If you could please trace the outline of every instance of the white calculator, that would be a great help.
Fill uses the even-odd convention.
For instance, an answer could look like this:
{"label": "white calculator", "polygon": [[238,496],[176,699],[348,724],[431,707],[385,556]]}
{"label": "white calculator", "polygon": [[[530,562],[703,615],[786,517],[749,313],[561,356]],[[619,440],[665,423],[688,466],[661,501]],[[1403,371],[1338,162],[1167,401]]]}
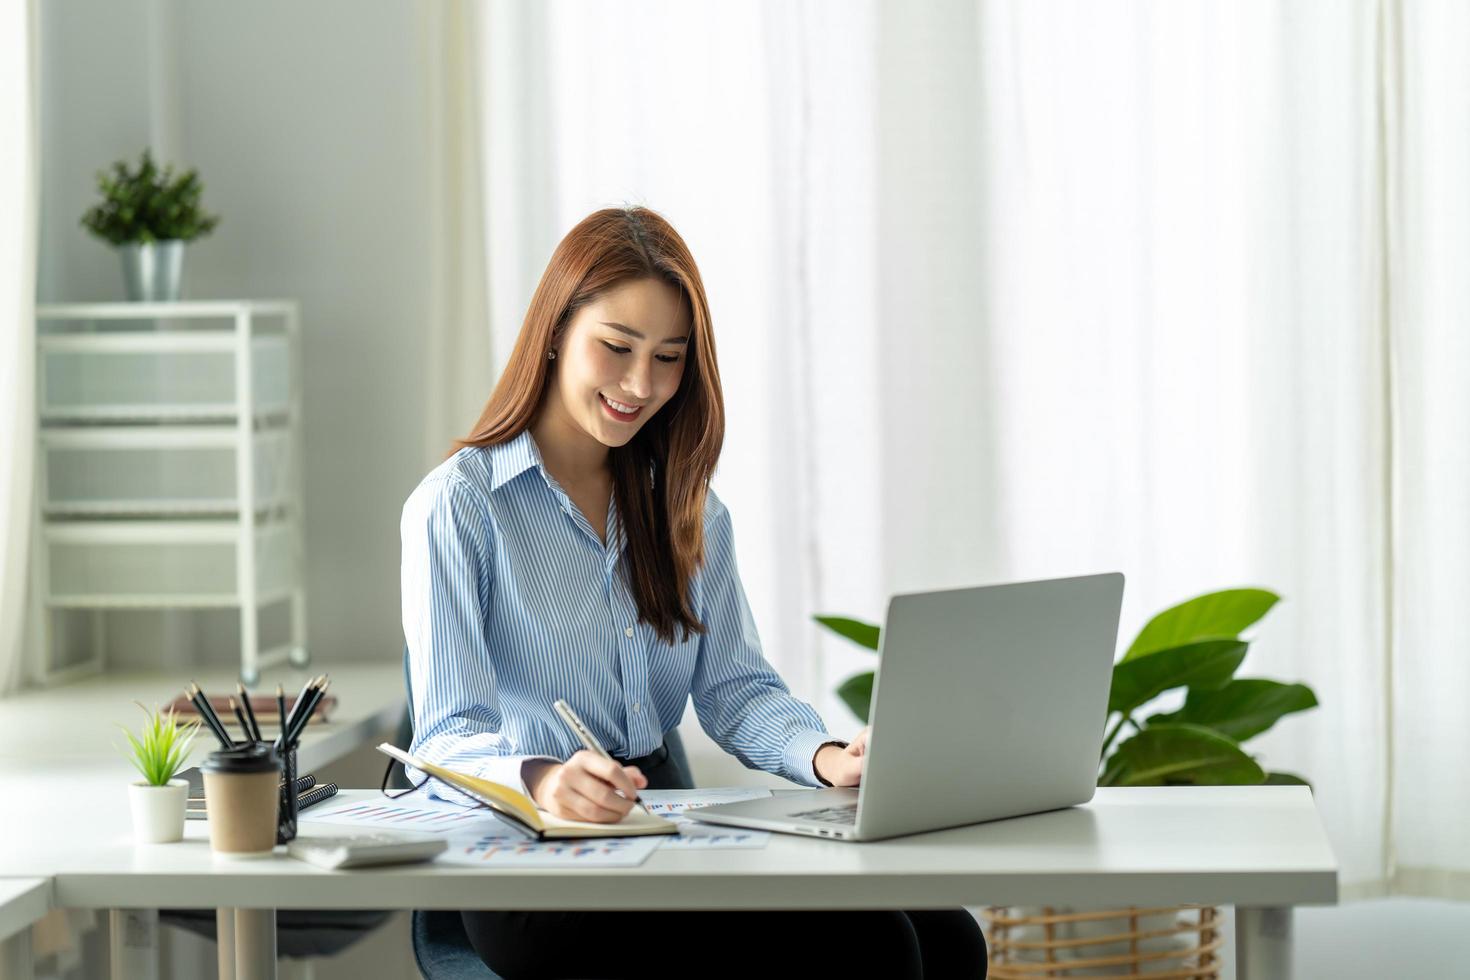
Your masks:
{"label": "white calculator", "polygon": [[425,834],[391,833],[369,833],[357,835],[336,837],[298,837],[287,843],[287,853],[294,858],[328,869],[340,869],[425,861],[430,860],[448,847],[443,837]]}

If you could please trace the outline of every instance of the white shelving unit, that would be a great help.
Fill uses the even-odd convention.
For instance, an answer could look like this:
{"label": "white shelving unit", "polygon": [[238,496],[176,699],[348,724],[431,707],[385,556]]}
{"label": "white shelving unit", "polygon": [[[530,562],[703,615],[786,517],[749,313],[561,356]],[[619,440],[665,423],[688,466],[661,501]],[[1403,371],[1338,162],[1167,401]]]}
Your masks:
{"label": "white shelving unit", "polygon": [[[263,667],[281,663],[307,665],[303,507],[299,308],[294,301],[190,301],[169,303],[104,303],[41,305],[37,310],[37,432],[34,582],[44,606],[37,639],[39,679],[49,684],[101,669],[105,661],[104,612],[110,608],[238,608],[240,620],[240,676],[254,687]],[[57,610],[94,609],[93,654],[82,664],[56,665],[54,617]],[[257,617],[262,606],[290,602],[289,638],[281,645],[261,650]]]}

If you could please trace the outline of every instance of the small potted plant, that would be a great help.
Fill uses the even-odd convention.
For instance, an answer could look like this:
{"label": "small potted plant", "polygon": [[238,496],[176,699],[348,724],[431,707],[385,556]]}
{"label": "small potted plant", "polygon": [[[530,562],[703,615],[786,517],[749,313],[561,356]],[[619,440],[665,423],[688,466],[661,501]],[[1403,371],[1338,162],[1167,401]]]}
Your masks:
{"label": "small potted plant", "polygon": [[121,257],[128,300],[162,302],[180,299],[184,248],[186,243],[211,232],[220,219],[201,210],[199,200],[203,187],[192,168],[174,180],[171,164],[159,172],[148,149],[144,149],[137,172],[131,172],[122,160],[113,164],[113,176],[104,171],[97,174],[97,183],[104,200],[86,212],[80,224],[115,247]]}
{"label": "small potted plant", "polygon": [[138,843],[161,843],[181,840],[183,835],[188,785],[187,781],[175,777],[185,761],[200,724],[197,720],[178,725],[171,708],[165,715],[156,709],[151,712],[139,703],[147,719],[139,735],[123,729],[132,747],[128,759],[144,778],[128,786],[135,838]]}

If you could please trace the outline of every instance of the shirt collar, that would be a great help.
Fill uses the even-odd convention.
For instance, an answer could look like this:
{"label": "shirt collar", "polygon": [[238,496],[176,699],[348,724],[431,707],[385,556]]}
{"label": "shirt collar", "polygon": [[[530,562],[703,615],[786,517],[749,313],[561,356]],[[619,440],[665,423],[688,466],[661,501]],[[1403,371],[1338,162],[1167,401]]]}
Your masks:
{"label": "shirt collar", "polygon": [[492,492],[499,488],[532,467],[541,467],[542,459],[529,427],[510,441],[489,447],[491,462],[491,488]]}
{"label": "shirt collar", "polygon": [[[510,441],[487,447],[490,458],[491,492],[495,491],[533,467],[539,470],[548,487],[568,502],[564,491],[544,467],[542,456],[529,427]],[[609,567],[626,545],[626,533],[614,498],[611,507],[611,522],[605,530],[609,540],[608,555]]]}

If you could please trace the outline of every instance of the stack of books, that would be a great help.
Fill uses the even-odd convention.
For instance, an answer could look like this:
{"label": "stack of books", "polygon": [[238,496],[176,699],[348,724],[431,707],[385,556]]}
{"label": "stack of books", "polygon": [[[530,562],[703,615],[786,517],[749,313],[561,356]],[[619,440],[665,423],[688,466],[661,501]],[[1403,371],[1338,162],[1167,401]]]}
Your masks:
{"label": "stack of books", "polygon": [[[278,702],[274,695],[257,694],[249,696],[250,707],[256,719],[262,727],[279,728],[280,722]],[[231,695],[208,695],[208,701],[217,716],[228,725],[236,725],[230,705]],[[318,723],[328,722],[338,703],[336,695],[326,694],[320,699],[309,720]],[[197,707],[186,695],[179,695],[164,710],[174,710],[176,718],[183,719],[201,716]],[[289,695],[285,698],[287,715],[293,711],[297,700],[297,695]]]}

